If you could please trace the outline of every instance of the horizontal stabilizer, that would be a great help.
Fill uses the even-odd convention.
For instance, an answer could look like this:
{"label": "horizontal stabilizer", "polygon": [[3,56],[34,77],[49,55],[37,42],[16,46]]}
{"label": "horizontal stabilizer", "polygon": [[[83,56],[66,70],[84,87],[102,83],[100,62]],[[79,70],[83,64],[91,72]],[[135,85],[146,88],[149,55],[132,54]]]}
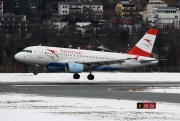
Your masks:
{"label": "horizontal stabilizer", "polygon": [[139,62],[143,63],[155,61],[164,61],[168,59],[161,59],[159,60],[140,60]]}

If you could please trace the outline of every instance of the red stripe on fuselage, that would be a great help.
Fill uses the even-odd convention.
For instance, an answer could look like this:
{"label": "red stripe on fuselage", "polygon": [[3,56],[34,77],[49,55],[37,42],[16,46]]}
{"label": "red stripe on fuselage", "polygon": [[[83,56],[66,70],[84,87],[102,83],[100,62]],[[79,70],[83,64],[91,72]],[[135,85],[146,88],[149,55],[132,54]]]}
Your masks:
{"label": "red stripe on fuselage", "polygon": [[55,52],[54,50],[48,49],[47,50],[51,52],[58,57],[58,56]]}
{"label": "red stripe on fuselage", "polygon": [[157,35],[158,31],[157,29],[151,29],[145,34],[148,34]]}
{"label": "red stripe on fuselage", "polygon": [[142,50],[143,49],[137,48],[139,47],[134,46],[130,51],[125,54],[137,55],[142,56],[150,57],[150,53],[147,52]]}

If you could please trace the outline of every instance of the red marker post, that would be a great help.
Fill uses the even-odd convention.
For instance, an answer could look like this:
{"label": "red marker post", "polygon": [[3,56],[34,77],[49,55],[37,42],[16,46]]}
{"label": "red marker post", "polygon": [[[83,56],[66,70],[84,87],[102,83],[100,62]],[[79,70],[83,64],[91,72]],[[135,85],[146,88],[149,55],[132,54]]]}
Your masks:
{"label": "red marker post", "polygon": [[156,102],[138,102],[137,105],[137,109],[156,109]]}

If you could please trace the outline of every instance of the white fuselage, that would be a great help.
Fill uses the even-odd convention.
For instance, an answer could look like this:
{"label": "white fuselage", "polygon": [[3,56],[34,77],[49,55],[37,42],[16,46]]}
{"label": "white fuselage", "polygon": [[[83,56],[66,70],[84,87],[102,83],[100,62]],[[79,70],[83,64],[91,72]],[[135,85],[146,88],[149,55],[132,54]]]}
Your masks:
{"label": "white fuselage", "polygon": [[[24,51],[22,51],[16,54],[15,56],[16,60],[17,60],[23,63],[30,64],[36,64],[45,66],[49,64],[61,64],[63,67],[66,63],[71,62],[86,63],[90,63],[93,65],[94,61],[97,65],[98,62],[104,62],[104,63],[115,60],[113,61],[115,62],[106,65],[106,64],[102,65],[96,69],[99,70],[103,70],[105,66],[106,68],[106,70],[116,69],[120,69],[137,67],[155,64],[159,61],[154,58],[147,57],[122,53],[106,52],[100,51],[82,50],[78,49],[60,48],[56,47],[40,46],[32,46],[24,49]],[[147,62],[145,63],[139,62],[143,60],[147,60]],[[153,61],[149,61],[148,63],[148,60],[155,60]],[[127,58],[132,58],[130,59]]]}

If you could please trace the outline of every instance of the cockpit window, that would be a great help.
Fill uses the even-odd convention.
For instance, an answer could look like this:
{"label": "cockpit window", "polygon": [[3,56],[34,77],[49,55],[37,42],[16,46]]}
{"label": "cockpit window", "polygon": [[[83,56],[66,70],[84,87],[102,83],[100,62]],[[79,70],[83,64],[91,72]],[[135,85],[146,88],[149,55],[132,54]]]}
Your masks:
{"label": "cockpit window", "polygon": [[22,50],[21,52],[26,52],[26,50]]}
{"label": "cockpit window", "polygon": [[21,52],[33,53],[32,52],[31,50],[23,50]]}

